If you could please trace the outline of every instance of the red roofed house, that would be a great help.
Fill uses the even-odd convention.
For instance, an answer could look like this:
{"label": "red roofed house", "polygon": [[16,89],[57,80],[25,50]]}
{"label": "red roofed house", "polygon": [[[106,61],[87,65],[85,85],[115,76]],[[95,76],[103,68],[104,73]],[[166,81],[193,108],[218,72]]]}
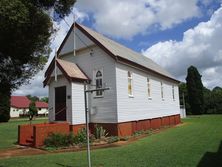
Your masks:
{"label": "red roofed house", "polygon": [[[10,113],[10,117],[13,118],[18,117],[22,115],[27,115],[29,110],[29,105],[31,101],[25,96],[11,96],[11,102]],[[48,113],[48,104],[44,102],[37,101],[36,103],[36,107],[37,109],[38,115],[47,115]]]}
{"label": "red roofed house", "polygon": [[48,103],[39,101],[38,101],[34,104],[36,104],[37,112],[38,110],[38,115],[46,115],[44,116],[48,115]]}
{"label": "red roofed house", "polygon": [[10,115],[11,118],[16,117],[20,117],[18,116],[23,115],[27,114],[28,110],[29,112],[29,108],[30,100],[25,96],[11,96],[11,100]]}

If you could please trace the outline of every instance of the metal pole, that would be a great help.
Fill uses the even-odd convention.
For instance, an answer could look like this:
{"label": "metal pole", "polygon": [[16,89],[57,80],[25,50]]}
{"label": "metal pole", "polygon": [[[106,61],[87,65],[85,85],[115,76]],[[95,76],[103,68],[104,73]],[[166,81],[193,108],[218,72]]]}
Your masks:
{"label": "metal pole", "polygon": [[91,161],[90,154],[90,150],[89,135],[89,128],[88,117],[88,113],[87,100],[87,96],[86,83],[84,83],[84,91],[85,105],[85,114],[86,128],[87,142],[87,155],[88,163],[88,167],[91,167]]}
{"label": "metal pole", "polygon": [[76,45],[75,32],[76,34],[75,26],[76,22],[75,24],[75,12],[73,15],[73,35],[74,33],[73,38],[74,42],[73,45],[74,43],[73,49],[74,47],[73,53],[75,57],[76,55]]}

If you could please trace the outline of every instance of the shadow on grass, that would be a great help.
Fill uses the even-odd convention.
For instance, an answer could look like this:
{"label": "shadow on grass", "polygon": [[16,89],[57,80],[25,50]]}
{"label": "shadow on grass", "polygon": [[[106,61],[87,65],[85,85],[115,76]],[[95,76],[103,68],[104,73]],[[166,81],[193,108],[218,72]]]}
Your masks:
{"label": "shadow on grass", "polygon": [[58,163],[55,164],[62,167],[73,167],[75,166],[66,165]]}
{"label": "shadow on grass", "polygon": [[214,152],[206,152],[202,158],[197,166],[198,167],[222,167],[222,140],[221,142],[217,152],[213,153]]}

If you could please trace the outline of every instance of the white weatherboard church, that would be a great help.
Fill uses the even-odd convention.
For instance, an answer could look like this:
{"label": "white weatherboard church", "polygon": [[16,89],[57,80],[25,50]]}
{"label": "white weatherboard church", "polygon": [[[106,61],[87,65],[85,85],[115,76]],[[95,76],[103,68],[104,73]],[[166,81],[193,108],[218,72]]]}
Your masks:
{"label": "white weatherboard church", "polygon": [[[90,124],[99,124],[103,126],[113,135],[129,135],[138,130],[153,128],[158,128],[165,125],[178,124],[180,121],[180,112],[178,87],[179,81],[175,79],[168,72],[148,58],[82,25],[76,23],[70,29],[67,35],[61,45],[58,51],[58,57],[53,59],[45,74],[44,86],[48,85],[49,95],[49,122],[66,121],[71,125],[75,127],[79,127],[85,124],[84,91],[84,83],[87,82],[95,88],[100,88],[106,85],[112,89],[104,92],[99,91],[95,92],[88,97],[90,113]],[[55,65],[57,75],[55,80]]]}

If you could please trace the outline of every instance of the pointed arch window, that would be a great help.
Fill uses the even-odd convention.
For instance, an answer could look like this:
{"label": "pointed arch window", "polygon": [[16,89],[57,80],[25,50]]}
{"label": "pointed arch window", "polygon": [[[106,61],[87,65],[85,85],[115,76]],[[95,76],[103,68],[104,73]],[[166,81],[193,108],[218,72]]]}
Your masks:
{"label": "pointed arch window", "polygon": [[149,98],[151,98],[151,85],[150,80],[147,76],[147,93]]}
{"label": "pointed arch window", "polygon": [[[97,70],[95,76],[96,89],[102,88],[103,78],[103,74],[102,70]],[[96,96],[102,96],[103,95],[103,91],[99,90],[97,91],[96,92]]]}
{"label": "pointed arch window", "polygon": [[133,78],[132,76],[132,72],[128,71],[128,94],[129,96],[133,96],[133,86],[132,82]]}
{"label": "pointed arch window", "polygon": [[175,89],[173,84],[172,88],[172,92],[173,100],[175,100]]}
{"label": "pointed arch window", "polygon": [[163,101],[164,99],[164,89],[163,82],[161,82],[161,97]]}

